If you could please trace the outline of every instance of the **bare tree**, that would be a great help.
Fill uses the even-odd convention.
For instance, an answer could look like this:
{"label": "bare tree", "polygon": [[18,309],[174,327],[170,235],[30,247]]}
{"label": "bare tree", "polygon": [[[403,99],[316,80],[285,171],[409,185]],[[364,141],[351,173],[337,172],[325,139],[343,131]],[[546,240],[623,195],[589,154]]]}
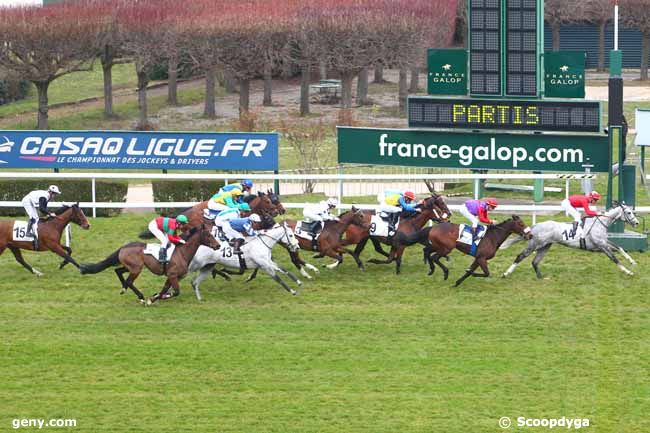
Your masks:
{"label": "bare tree", "polygon": [[622,20],[626,26],[638,29],[642,33],[640,80],[648,80],[648,59],[650,55],[650,7],[647,0],[620,0],[620,11]]}
{"label": "bare tree", "polygon": [[591,22],[595,23],[598,27],[599,31],[599,46],[598,71],[605,71],[605,30],[608,23],[613,20],[614,12],[614,6],[612,0],[587,0],[585,8],[585,18]]}
{"label": "bare tree", "polygon": [[587,18],[586,14],[587,4],[590,0],[575,0],[571,1],[561,0],[544,0],[544,8],[545,20],[552,29],[553,51],[560,51],[560,30],[562,25],[576,22],[585,21]]}
{"label": "bare tree", "polygon": [[17,8],[0,8],[0,66],[23,79],[31,81],[36,86],[38,94],[38,118],[37,125],[39,129],[48,129],[48,89],[51,82],[62,76],[72,72],[90,69],[97,54],[97,32],[105,25],[93,12],[91,3],[65,3],[52,5],[46,8],[37,7]]}

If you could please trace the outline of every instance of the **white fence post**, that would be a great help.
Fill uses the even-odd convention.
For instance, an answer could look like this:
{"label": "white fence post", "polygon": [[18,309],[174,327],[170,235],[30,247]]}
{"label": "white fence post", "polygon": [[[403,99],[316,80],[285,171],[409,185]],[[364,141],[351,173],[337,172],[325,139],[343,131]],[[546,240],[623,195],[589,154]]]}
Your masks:
{"label": "white fence post", "polygon": [[93,218],[96,218],[96,179],[93,177],[91,181],[91,185],[92,199],[93,206],[92,210]]}
{"label": "white fence post", "polygon": [[70,224],[67,224],[65,230],[65,245],[68,247],[70,247],[71,243],[71,228]]}

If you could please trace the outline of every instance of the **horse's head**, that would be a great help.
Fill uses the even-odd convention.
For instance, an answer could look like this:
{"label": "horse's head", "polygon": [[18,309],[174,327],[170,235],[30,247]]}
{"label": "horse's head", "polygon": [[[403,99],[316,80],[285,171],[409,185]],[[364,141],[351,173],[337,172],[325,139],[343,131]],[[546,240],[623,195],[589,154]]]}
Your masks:
{"label": "horse's head", "polygon": [[262,213],[261,215],[260,213],[261,221],[261,229],[269,229],[274,227],[275,225],[275,221],[273,215],[266,213]]}
{"label": "horse's head", "polygon": [[364,215],[362,209],[357,208],[353,205],[350,211],[352,215],[351,223],[352,225],[356,225],[364,229],[365,229],[369,228],[364,224]]}
{"label": "horse's head", "polygon": [[298,251],[300,247],[297,239],[292,229],[288,225],[285,220],[282,223],[282,228],[284,229],[284,233],[282,237],[281,237],[279,241],[288,248],[290,252],[294,252]]}
{"label": "horse's head", "polygon": [[621,209],[621,218],[627,223],[635,227],[639,224],[639,221],[632,209],[623,202],[614,204]]}
{"label": "horse's head", "polygon": [[285,214],[286,210],[285,209],[280,201],[280,199],[279,195],[275,193],[272,189],[268,189],[270,190],[267,190],[267,196],[275,207],[275,208],[279,215]]}
{"label": "horse's head", "polygon": [[[277,216],[280,212],[276,206],[272,202],[270,197],[263,192],[258,192],[257,196],[250,200],[249,204],[253,212],[259,214],[265,213],[270,214],[273,216]],[[284,211],[283,207],[280,208]]]}
{"label": "horse's head", "polygon": [[512,215],[512,227],[511,229],[513,232],[522,236],[527,240],[532,238],[532,234],[531,230],[520,217],[516,215]]}
{"label": "horse's head", "polygon": [[194,228],[190,230],[190,236],[193,234],[192,231],[197,229],[199,232],[199,241],[200,245],[203,245],[215,250],[219,248],[220,244],[212,234],[212,225],[205,224],[201,224],[201,226]]}
{"label": "horse's head", "polygon": [[83,211],[79,206],[78,202],[70,206],[71,212],[70,218],[69,220],[74,223],[79,225],[82,229],[86,230],[90,228],[90,225]]}
{"label": "horse's head", "polygon": [[426,199],[419,205],[422,209],[429,210],[434,214],[434,218],[442,222],[445,222],[449,220],[452,214],[452,213],[445,202],[442,196],[438,195],[434,193],[432,196]]}

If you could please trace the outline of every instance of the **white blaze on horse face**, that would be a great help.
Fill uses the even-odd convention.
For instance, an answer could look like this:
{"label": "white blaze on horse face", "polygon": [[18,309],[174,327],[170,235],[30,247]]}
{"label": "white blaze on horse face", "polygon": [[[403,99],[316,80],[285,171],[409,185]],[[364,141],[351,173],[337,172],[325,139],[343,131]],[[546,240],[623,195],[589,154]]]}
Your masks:
{"label": "white blaze on horse face", "polygon": [[449,215],[445,212],[442,214],[442,219],[447,219]]}
{"label": "white blaze on horse face", "polygon": [[531,228],[530,227],[526,227],[524,230],[524,233],[527,234],[531,232]]}

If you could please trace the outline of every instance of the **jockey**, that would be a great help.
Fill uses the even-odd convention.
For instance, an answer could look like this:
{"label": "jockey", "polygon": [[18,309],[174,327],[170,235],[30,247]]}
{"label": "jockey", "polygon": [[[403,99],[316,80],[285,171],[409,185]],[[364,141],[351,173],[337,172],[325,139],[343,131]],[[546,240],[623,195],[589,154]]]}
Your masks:
{"label": "jockey", "polygon": [[227,191],[221,191],[214,195],[208,202],[208,209],[209,209],[215,212],[219,212],[225,210],[234,208],[240,210],[251,211],[250,207],[247,203],[242,201],[241,198],[244,194],[241,188],[234,187]]}
{"label": "jockey", "polygon": [[253,180],[245,179],[239,183],[229,184],[219,189],[218,193],[215,196],[221,193],[230,191],[234,189],[238,189],[242,191],[244,195],[249,195],[253,187]]}
{"label": "jockey", "polygon": [[228,239],[233,241],[234,251],[237,254],[241,254],[241,245],[245,243],[244,236],[256,236],[257,234],[256,228],[259,229],[261,221],[260,215],[252,214],[244,218],[231,219],[233,220],[223,222],[223,229]]}
{"label": "jockey", "polygon": [[583,208],[587,217],[599,216],[599,214],[591,210],[589,206],[590,204],[594,204],[602,197],[597,191],[593,191],[586,195],[573,195],[561,202],[561,206],[568,216],[574,217],[572,230],[569,236],[574,237],[577,231],[579,223],[581,222],[581,215],[577,208]]}
{"label": "jockey", "polygon": [[381,198],[380,203],[379,211],[384,214],[388,220],[389,228],[389,235],[393,237],[399,216],[402,211],[407,212],[420,212],[421,210],[416,207],[417,203],[415,202],[416,194],[412,191],[408,190],[403,193],[393,190],[391,191],[386,191]]}
{"label": "jockey", "polygon": [[494,210],[498,205],[496,198],[487,198],[484,200],[467,200],[460,209],[460,213],[464,216],[471,222],[472,240],[474,241],[476,237],[479,222],[486,224],[493,224],[497,222],[488,218],[488,211]]}
{"label": "jockey", "polygon": [[151,221],[148,227],[151,233],[160,241],[161,245],[159,253],[159,260],[162,264],[167,262],[167,250],[170,242],[176,244],[185,244],[185,241],[179,235],[182,230],[188,223],[188,218],[184,215],[178,215],[175,219],[166,217],[158,217]]}
{"label": "jockey", "polygon": [[50,185],[47,190],[35,190],[26,195],[22,200],[22,204],[24,207],[29,218],[27,230],[27,236],[34,236],[34,248],[38,250],[38,232],[37,228],[39,220],[39,211],[44,215],[48,215],[51,217],[57,216],[53,213],[50,213],[47,208],[49,202],[53,197],[55,195],[61,194],[61,193],[57,185]]}
{"label": "jockey", "polygon": [[319,222],[314,228],[311,233],[313,237],[324,228],[324,222],[330,220],[339,221],[339,217],[330,213],[337,207],[338,203],[337,198],[329,198],[318,203],[306,205],[303,211],[303,215],[306,223]]}

